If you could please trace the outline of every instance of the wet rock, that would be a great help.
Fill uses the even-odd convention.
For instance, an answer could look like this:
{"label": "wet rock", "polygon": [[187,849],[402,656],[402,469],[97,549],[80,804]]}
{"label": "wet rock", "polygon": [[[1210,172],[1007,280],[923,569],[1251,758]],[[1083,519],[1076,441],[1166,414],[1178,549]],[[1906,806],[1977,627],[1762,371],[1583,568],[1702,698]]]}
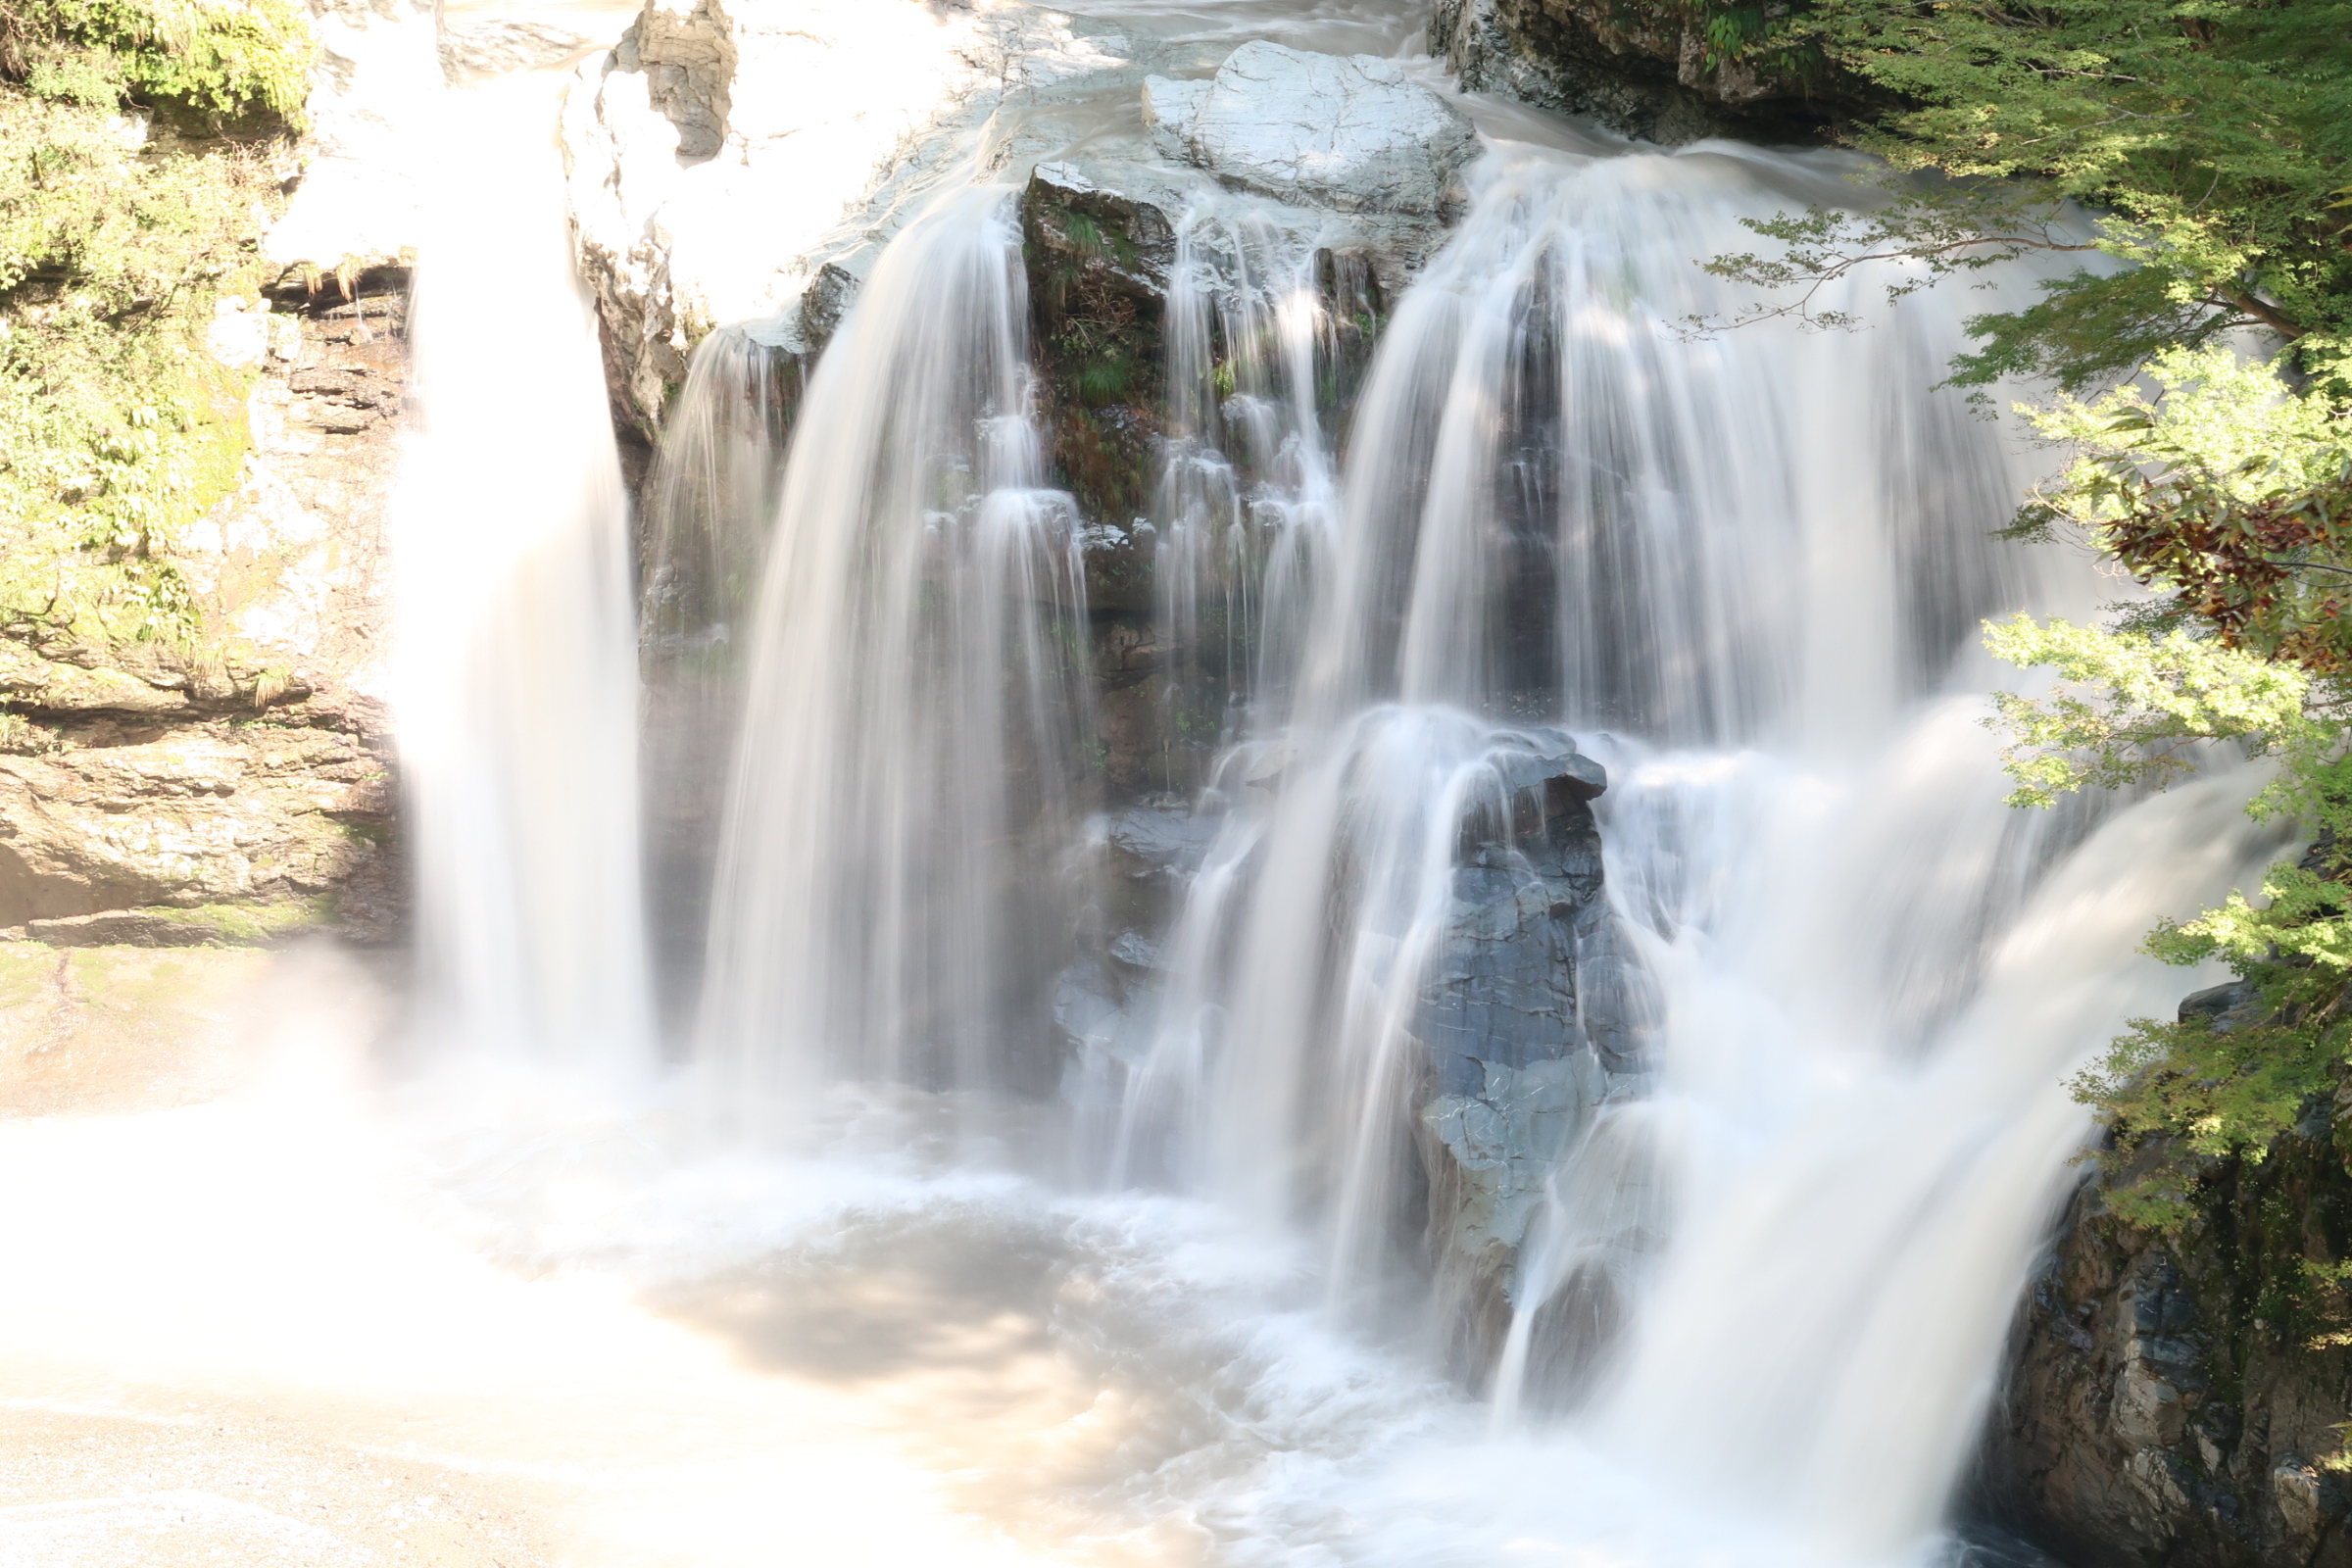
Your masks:
{"label": "wet rock", "polygon": [[[1608,1098],[1629,1092],[1642,1069],[1647,1029],[1645,978],[1624,950],[1604,896],[1599,833],[1589,804],[1607,788],[1605,771],[1561,735],[1549,734],[1495,761],[1496,795],[1472,807],[1465,818],[1445,945],[1419,1000],[1418,1033],[1427,1051],[1418,1143],[1429,1192],[1427,1244],[1461,1336],[1457,1348],[1465,1372],[1490,1365],[1511,1315],[1519,1252],[1549,1177]],[[1547,1358],[1589,1363],[1592,1347],[1544,1346]],[[1563,1317],[1555,1332],[1577,1332]]]}
{"label": "wet rock", "polygon": [[1474,1094],[1436,1096],[1419,1112],[1420,1125],[1443,1152],[1436,1161],[1434,1201],[1448,1211],[1445,1247],[1484,1273],[1502,1273],[1522,1242],[1557,1159],[1584,1127],[1602,1093],[1602,1072],[1590,1054],[1536,1059],[1519,1068],[1481,1060],[1482,1080]]}
{"label": "wet rock", "polygon": [[1477,136],[1466,117],[1432,91],[1409,79],[1396,63],[1369,56],[1343,57],[1306,53],[1262,40],[1243,45],[1207,81],[1175,81],[1154,75],[1145,85],[1145,119],[1155,146],[1167,156],[1197,165],[1237,186],[1344,211],[1435,215],[1441,210],[1456,169],[1477,153]]}
{"label": "wet rock", "polygon": [[1113,856],[1113,873],[1132,880],[1161,878],[1183,880],[1199,869],[1214,840],[1218,825],[1214,818],[1195,814],[1186,801],[1165,798],[1130,806],[1106,823],[1106,839]]}
{"label": "wet rock", "polygon": [[1091,608],[1148,612],[1152,608],[1152,550],[1142,523],[1157,468],[1164,367],[1162,324],[1176,237],[1164,208],[1118,186],[1106,172],[1064,162],[1040,164],[1023,189],[1020,208],[1029,294],[1035,321],[1033,359],[1041,375],[1041,406],[1055,481],[1070,493],[1091,524],[1085,540]]}
{"label": "wet rock", "polygon": [[[2106,1205],[2101,1180],[2088,1180],[2072,1198],[2017,1320],[2003,1393],[1985,1439],[1976,1506],[2069,1562],[2101,1568],[2160,1562],[2191,1568],[2341,1568],[2352,1561],[2343,1419],[2352,1389],[2352,1315],[2328,1278],[2352,1252],[2352,1178],[2325,1096],[2259,1158],[2215,1160],[2194,1195],[2196,1216],[2175,1236],[2132,1226]],[[2235,983],[2192,995],[2180,1010],[2230,1030],[2259,1019],[2259,1000]]]}
{"label": "wet rock", "polygon": [[1803,75],[1717,58],[1705,34],[1706,17],[1697,10],[1618,5],[1609,0],[1438,0],[1430,24],[1430,46],[1454,69],[1463,86],[1598,122],[1629,136],[1672,145],[1723,134],[1769,140],[1815,136],[1875,100],[1867,85],[1834,72]]}
{"label": "wet rock", "polygon": [[1053,310],[1067,311],[1074,304],[1103,297],[1125,298],[1140,312],[1155,317],[1164,304],[1175,248],[1174,228],[1166,213],[1150,201],[1096,182],[1079,165],[1059,162],[1037,165],[1022,192],[1021,217],[1033,296]]}

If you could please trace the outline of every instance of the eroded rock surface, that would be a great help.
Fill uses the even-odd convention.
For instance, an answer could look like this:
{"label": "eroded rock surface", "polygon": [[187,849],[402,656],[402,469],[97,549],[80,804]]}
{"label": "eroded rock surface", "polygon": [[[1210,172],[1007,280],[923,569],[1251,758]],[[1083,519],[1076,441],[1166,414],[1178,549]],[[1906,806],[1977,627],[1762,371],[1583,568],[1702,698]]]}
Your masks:
{"label": "eroded rock surface", "polygon": [[1026,6],[932,7],[913,0],[815,0],[786,9],[721,0],[653,0],[617,48],[585,64],[567,96],[563,129],[578,253],[602,319],[617,417],[649,439],[656,433],[694,344],[716,325],[769,319],[782,347],[813,348],[838,320],[877,251],[938,180],[958,175],[997,104],[1123,64],[1060,15]]}
{"label": "eroded rock surface", "polygon": [[1453,1299],[1461,1361],[1467,1369],[1491,1364],[1519,1295],[1519,1261],[1547,1180],[1587,1134],[1601,1104],[1637,1092],[1644,1064],[1641,976],[1622,949],[1604,893],[1600,837],[1590,804],[1607,789],[1606,772],[1560,735],[1549,746],[1503,761],[1507,810],[1483,807],[1465,824],[1446,943],[1420,999],[1419,1034],[1429,1054],[1418,1119],[1420,1151],[1430,1189],[1427,1244],[1444,1291]]}

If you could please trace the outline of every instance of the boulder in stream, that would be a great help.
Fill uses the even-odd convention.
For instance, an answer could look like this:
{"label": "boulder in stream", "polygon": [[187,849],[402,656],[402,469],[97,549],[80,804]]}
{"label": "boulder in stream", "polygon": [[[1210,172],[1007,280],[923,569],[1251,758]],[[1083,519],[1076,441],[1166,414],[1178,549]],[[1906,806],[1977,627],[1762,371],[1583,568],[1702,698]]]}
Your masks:
{"label": "boulder in stream", "polygon": [[1260,40],[1240,47],[1205,82],[1147,78],[1144,114],[1155,146],[1169,157],[1206,169],[1231,184],[1342,211],[1435,215],[1442,211],[1455,171],[1478,152],[1477,136],[1467,118],[1433,91],[1410,79],[1396,63],[1372,57],[1314,54]]}

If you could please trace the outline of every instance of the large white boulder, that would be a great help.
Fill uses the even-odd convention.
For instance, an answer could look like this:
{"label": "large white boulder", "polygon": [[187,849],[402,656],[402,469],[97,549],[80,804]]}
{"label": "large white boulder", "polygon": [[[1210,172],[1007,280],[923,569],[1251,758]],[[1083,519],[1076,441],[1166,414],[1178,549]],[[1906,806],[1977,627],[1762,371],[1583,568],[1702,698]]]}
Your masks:
{"label": "large white boulder", "polygon": [[1479,150],[1470,120],[1438,94],[1410,78],[1396,62],[1365,55],[1343,57],[1304,52],[1257,40],[1238,49],[1208,81],[1178,81],[1153,75],[1145,84],[1145,120],[1162,153],[1203,168],[1228,182],[1291,200],[1351,212],[1384,212],[1427,217],[1439,213],[1455,171]]}

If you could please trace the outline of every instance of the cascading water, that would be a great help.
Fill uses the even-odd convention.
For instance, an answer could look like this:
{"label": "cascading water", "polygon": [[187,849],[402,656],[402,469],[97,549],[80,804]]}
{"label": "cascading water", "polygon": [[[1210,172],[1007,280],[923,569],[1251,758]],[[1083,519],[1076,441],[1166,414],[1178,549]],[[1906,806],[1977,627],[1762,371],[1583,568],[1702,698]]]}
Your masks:
{"label": "cascading water", "polygon": [[[2042,817],[2009,811],[1976,696],[1999,677],[1971,644],[1984,614],[2089,607],[2095,585],[1990,538],[2034,465],[1934,381],[1963,341],[1963,302],[1918,292],[1860,334],[1689,330],[1743,305],[1693,264],[1747,239],[1740,220],[1842,194],[1840,160],[1711,145],[1667,155],[1556,136],[1564,149],[1490,143],[1451,236],[1385,298],[1346,223],[1158,168],[1169,237],[1146,516],[1091,517],[1054,483],[1054,345],[1033,348],[1023,232],[1009,185],[936,189],[886,247],[808,381],[743,333],[700,352],[650,485],[641,623],[658,919],[708,933],[663,935],[697,1116],[655,1111],[583,1155],[547,1138],[459,1161],[477,1206],[547,1176],[510,1250],[616,1268],[763,1371],[894,1389],[944,1471],[994,1478],[974,1508],[1019,1540],[1107,1562],[1904,1564],[1929,1559],[1988,1396],[2005,1321],[2085,1122],[2062,1082],[2129,1015],[2167,1009],[2183,980],[2132,954],[2150,923],[2217,896],[2268,849],[2238,815],[2244,777]],[[428,944],[460,1031],[591,1063],[651,1059],[632,841],[619,511],[578,294],[552,275],[519,324],[511,287],[423,302],[430,417],[404,527],[412,749]],[[1140,787],[1102,776],[1105,628],[1148,612],[1167,755]],[[1000,180],[1036,156],[1141,156],[1142,135],[1062,106],[1097,141],[1004,106],[968,166]],[[1186,26],[1399,44],[1386,10],[1194,7]],[[528,440],[491,375],[521,332],[564,369]],[[1145,605],[1089,603],[1089,553],[1116,547],[1153,570]],[[500,302],[499,331],[454,328],[467,300]],[[466,276],[462,233],[427,276]],[[1124,24],[1162,8],[1101,0]],[[914,1346],[879,1374],[872,1345]]]}
{"label": "cascading water", "polygon": [[[1683,323],[1738,308],[1690,260],[1738,247],[1738,223],[1835,174],[1809,161],[1707,150],[1596,160],[1520,152],[1494,160],[1460,233],[1397,307],[1351,425],[1346,512],[1319,580],[1296,703],[1270,704],[1201,805],[1223,816],[1178,925],[1156,1041],[1129,1083],[1119,1148],[1231,1209],[1321,1236],[1329,1301],[1359,1306],[1398,1274],[1398,1217],[1422,1219],[1438,1269],[1438,1327],[1482,1381],[1494,1355],[1496,1420],[1507,1427],[1531,1401],[1585,1406],[1561,1441],[1680,1467],[1699,1455],[1713,1505],[1832,1560],[1883,1561],[1928,1539],[1968,1452],[2010,1306],[2082,1122],[2060,1086],[2069,1065],[2130,1010],[2164,1007],[2169,985],[2130,959],[2135,937],[2186,889],[2225,885],[2258,849],[2223,784],[2134,809],[2076,849],[2090,822],[2009,812],[1974,700],[1940,698],[1998,678],[1965,648],[1984,613],[2083,591],[2028,582],[2020,558],[1990,538],[2024,477],[1997,431],[1927,388],[1962,340],[1950,302],[1917,297],[1859,338],[1756,329],[1694,342]],[[1598,810],[1612,896],[1596,907],[1564,736],[1513,718],[1564,720],[1617,775]],[[1496,939],[1540,959],[1532,971],[1492,960]]]}
{"label": "cascading water", "polygon": [[956,1091],[1053,1081],[1042,1048],[1060,848],[1066,833],[1085,595],[1069,500],[1046,489],[1026,368],[1026,302],[1007,192],[981,188],[955,194],[890,248],[813,377],[786,471],[752,652],[747,729],[736,767],[713,907],[702,1048],[725,1081],[730,1115],[791,1123],[827,1080],[882,1080]]}
{"label": "cascading water", "polygon": [[399,577],[398,710],[416,880],[422,1035],[494,1056],[577,1065],[625,1076],[650,1068],[651,1018],[637,845],[636,710],[627,503],[602,394],[597,340],[586,298],[570,268],[553,125],[553,82],[529,78],[450,94],[434,157],[435,231],[416,287],[416,378],[420,406],[396,503],[394,547]]}
{"label": "cascading water", "polygon": [[1318,360],[1326,323],[1313,272],[1318,252],[1307,236],[1280,229],[1259,216],[1194,213],[1178,226],[1164,326],[1167,426],[1154,513],[1159,632],[1170,653],[1169,701],[1178,707],[1170,732],[1202,731],[1228,739],[1223,709],[1252,694],[1261,701],[1285,690],[1298,654],[1294,641],[1311,592],[1310,567],[1336,514],[1336,486],[1317,398]]}
{"label": "cascading water", "polygon": [[643,768],[647,822],[648,911],[656,944],[657,980],[670,1017],[689,1011],[700,973],[724,796],[743,701],[748,635],[781,481],[781,450],[804,385],[802,357],[777,351],[739,328],[715,331],[698,347],[645,492],[639,622],[643,681]]}

